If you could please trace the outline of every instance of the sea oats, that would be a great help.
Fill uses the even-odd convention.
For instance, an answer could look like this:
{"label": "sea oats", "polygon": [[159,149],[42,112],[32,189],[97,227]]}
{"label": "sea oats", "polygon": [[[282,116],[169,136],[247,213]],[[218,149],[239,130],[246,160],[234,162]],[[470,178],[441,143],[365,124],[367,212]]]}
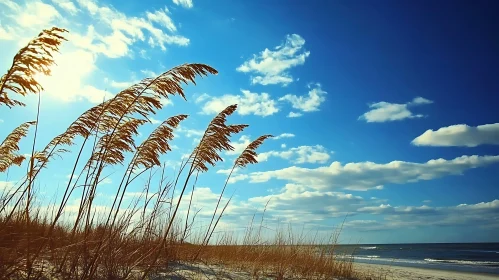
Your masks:
{"label": "sea oats", "polygon": [[178,115],[168,119],[159,125],[148,137],[137,149],[136,155],[133,161],[132,169],[138,167],[142,167],[149,168],[155,165],[160,166],[159,156],[171,150],[170,146],[168,142],[174,138],[173,129],[177,127],[180,122],[184,120],[189,116],[185,115]]}
{"label": "sea oats", "polygon": [[273,135],[263,135],[258,138],[249,144],[236,160],[234,165],[237,167],[242,168],[249,164],[253,164],[258,163],[256,149],[267,139],[273,137]]}
{"label": "sea oats", "polygon": [[7,73],[0,78],[0,105],[4,104],[9,107],[18,106],[24,106],[24,103],[10,98],[8,95],[8,91],[24,96],[30,93],[38,93],[44,89],[39,82],[35,80],[34,75],[38,73],[42,73],[46,75],[50,75],[50,66],[54,65],[53,53],[59,52],[59,45],[66,40],[62,35],[68,30],[54,27],[49,30],[43,30],[36,38],[32,40],[15,55],[11,66]]}
{"label": "sea oats", "polygon": [[17,151],[19,151],[19,141],[27,135],[29,127],[37,122],[31,121],[22,124],[13,130],[4,140],[0,145],[0,172],[5,172],[10,166],[15,165],[20,166],[26,157],[18,154]]}
{"label": "sea oats", "polygon": [[222,151],[231,151],[235,149],[230,143],[229,137],[233,134],[239,133],[245,129],[248,125],[243,124],[239,125],[226,125],[226,118],[230,115],[234,113],[237,108],[237,104],[234,104],[227,107],[216,116],[213,118],[205,132],[198,146],[195,148],[190,157],[193,165],[193,169],[199,171],[204,172],[208,170],[207,164],[214,166],[217,161],[222,161],[222,159],[218,153]]}

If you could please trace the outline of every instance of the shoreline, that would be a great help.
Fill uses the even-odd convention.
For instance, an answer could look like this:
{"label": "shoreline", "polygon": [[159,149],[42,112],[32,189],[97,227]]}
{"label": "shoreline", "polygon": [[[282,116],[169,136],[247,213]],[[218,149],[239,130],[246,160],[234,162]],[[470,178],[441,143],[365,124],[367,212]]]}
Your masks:
{"label": "shoreline", "polygon": [[[464,272],[449,270],[426,268],[410,267],[393,265],[373,264],[354,262],[353,265],[356,272],[365,276],[370,276],[374,279],[401,280],[449,280],[499,280],[499,274],[495,274],[475,272]],[[384,278],[385,274],[387,278]]]}

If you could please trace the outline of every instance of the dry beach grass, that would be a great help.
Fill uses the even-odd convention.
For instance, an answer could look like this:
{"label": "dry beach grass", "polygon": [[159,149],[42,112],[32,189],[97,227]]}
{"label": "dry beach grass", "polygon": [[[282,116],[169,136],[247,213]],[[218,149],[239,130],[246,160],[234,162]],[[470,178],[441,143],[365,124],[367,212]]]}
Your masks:
{"label": "dry beach grass", "polygon": [[[39,150],[37,137],[41,95],[44,87],[34,78],[36,73],[50,74],[50,68],[54,63],[53,54],[58,51],[67,31],[58,27],[44,31],[16,54],[9,70],[0,80],[0,105],[12,110],[26,105],[17,99],[30,94],[38,94],[37,120],[22,124],[10,133],[0,145],[0,173],[26,163],[27,171],[23,178],[0,193],[0,279],[161,279],[179,279],[193,269],[177,269],[192,266],[218,272],[214,274],[219,279],[222,272],[248,279],[334,279],[354,277],[355,273],[351,260],[337,259],[334,254],[318,251],[314,244],[285,231],[277,231],[273,240],[264,240],[260,234],[261,226],[248,225],[243,241],[239,243],[228,233],[214,240],[214,233],[232,198],[224,199],[225,189],[232,172],[229,174],[214,208],[208,227],[194,236],[191,230],[197,215],[191,208],[192,197],[184,196],[191,186],[193,191],[198,177],[221,160],[220,153],[234,149],[230,142],[230,137],[245,130],[247,124],[227,124],[228,118],[238,109],[236,104],[229,106],[212,119],[199,142],[187,159],[183,159],[174,179],[167,178],[160,157],[173,149],[169,143],[174,137],[174,129],[189,116],[182,114],[168,118],[140,143],[136,143],[138,129],[163,107],[161,100],[177,95],[186,100],[182,85],[190,83],[195,84],[195,78],[217,73],[216,69],[204,64],[186,64],[175,67],[158,76],[145,79],[81,114],[69,127]],[[60,198],[47,207],[37,203],[36,183],[41,172],[53,161],[71,151],[77,155],[71,166],[71,173]],[[125,166],[120,182],[114,185],[114,196],[111,205],[104,207],[96,204],[95,199],[109,168],[116,165]],[[252,141],[234,162],[232,170],[257,163],[256,149],[272,136],[264,135]],[[128,204],[123,201],[128,189],[138,176],[146,176],[148,182],[140,195]],[[19,142],[26,137],[31,128],[34,134],[29,155],[20,152]],[[183,200],[188,200],[188,210],[184,217],[178,208]],[[80,202],[69,212],[69,202],[76,199]],[[151,184],[153,176],[159,176],[158,185]],[[324,241],[328,244],[335,243],[333,239]]]}

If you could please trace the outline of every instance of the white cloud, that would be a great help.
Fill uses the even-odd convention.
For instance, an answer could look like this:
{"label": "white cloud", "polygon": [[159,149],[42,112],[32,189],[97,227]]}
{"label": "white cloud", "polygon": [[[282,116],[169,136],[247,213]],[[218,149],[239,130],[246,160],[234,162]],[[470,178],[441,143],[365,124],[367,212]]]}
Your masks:
{"label": "white cloud", "polygon": [[432,104],[433,102],[433,101],[426,99],[422,97],[417,97],[413,99],[414,100],[408,103],[411,105],[417,105]]}
{"label": "white cloud", "polygon": [[383,224],[378,221],[374,220],[350,220],[352,221],[347,221],[343,224],[343,228],[348,229],[352,228],[358,230],[362,231],[375,230],[379,230],[388,229]]}
{"label": "white cloud", "polygon": [[52,0],[52,2],[59,6],[62,9],[68,12],[73,15],[77,13],[79,11],[74,4],[74,3],[68,0]]}
{"label": "white cloud", "polygon": [[[492,227],[498,227],[497,220],[497,212],[499,208],[499,199],[488,202],[482,202],[474,204],[463,204],[445,207],[431,207],[426,205],[416,206],[392,206],[383,199],[372,197],[367,200],[363,197],[347,193],[324,190],[315,190],[309,186],[293,183],[288,183],[274,194],[249,198],[248,203],[264,206],[268,201],[266,217],[278,217],[288,222],[308,223],[310,221],[322,221],[332,218],[349,216],[344,225],[345,228],[360,231],[387,230],[399,228],[420,228],[430,226],[458,226],[475,225],[481,227],[486,227],[492,223]],[[358,216],[365,217],[366,214],[370,215],[371,220],[360,219],[352,220],[352,217]]]}
{"label": "white cloud", "polygon": [[139,55],[144,59],[149,59],[151,58],[147,55],[147,51],[144,49],[143,49],[139,51]]}
{"label": "white cloud", "polygon": [[[8,0],[0,1],[0,5],[7,7],[6,20],[0,25],[0,40],[16,40],[19,46],[23,46],[43,29],[47,28],[47,26],[54,25],[57,21],[61,20],[61,15],[53,6],[39,1],[34,1],[28,2],[21,6],[14,1]],[[5,10],[2,6],[1,10]]]}
{"label": "white cloud", "polygon": [[114,81],[116,80],[111,80],[110,82],[109,80],[109,85],[114,88],[120,89],[124,89],[129,87],[134,84],[138,82],[136,81],[122,82]]}
{"label": "white cloud", "polygon": [[272,138],[272,139],[277,140],[285,138],[291,138],[295,137],[295,135],[291,133],[283,133],[279,135]]}
{"label": "white cloud", "polygon": [[162,98],[160,101],[162,105],[166,107],[166,106],[173,105],[173,101],[172,103],[171,99]]}
{"label": "white cloud", "polygon": [[423,226],[470,226],[474,225],[478,227],[483,227],[492,224],[493,227],[498,227],[497,220],[497,213],[499,210],[499,199],[488,202],[482,202],[474,204],[461,204],[456,206],[440,207],[432,207],[424,205],[420,206],[392,206],[389,204],[382,204],[378,206],[372,206],[362,207],[358,209],[358,213],[364,213],[384,216],[384,221],[374,223],[361,227],[365,230],[386,230],[396,228],[420,228]]}
{"label": "white cloud", "polygon": [[13,40],[15,39],[15,35],[14,35],[12,30],[6,29],[1,26],[0,27],[0,40]]}
{"label": "white cloud", "polygon": [[4,120],[2,119],[0,119],[0,124],[4,122]]}
{"label": "white cloud", "polygon": [[161,122],[161,121],[156,119],[152,117],[148,117],[148,118],[152,124],[160,124]]}
{"label": "white cloud", "polygon": [[466,125],[465,124],[453,125],[447,127],[443,127],[435,131],[430,129],[414,139],[411,143],[417,146],[457,146],[474,147],[486,144],[499,145],[499,123],[490,124],[480,125],[475,127]]}
{"label": "white cloud", "polygon": [[363,207],[358,209],[359,212],[365,212],[375,214],[379,214],[394,213],[398,212],[399,213],[409,213],[426,214],[432,210],[432,208],[426,205],[414,207],[393,207],[389,204],[382,204],[378,206],[371,206]]}
{"label": "white cloud", "polygon": [[209,98],[211,97],[208,94],[204,93],[196,97],[195,102],[196,103],[200,103],[208,99]]}
{"label": "white cloud", "polygon": [[415,106],[434,103],[433,101],[420,97],[416,97],[410,102],[403,104],[384,102],[380,102],[369,105],[370,110],[359,117],[359,120],[364,120],[367,122],[384,122],[401,120],[409,118],[421,118],[425,116],[421,114],[415,114],[408,109],[412,106]]}
{"label": "white cloud", "polygon": [[145,76],[150,77],[156,77],[160,75],[160,74],[157,73],[151,70],[145,69],[147,70],[141,70],[140,72],[144,74]]}
{"label": "white cloud", "polygon": [[[82,100],[86,100],[92,103],[98,104],[113,97],[114,96],[110,93],[104,90],[99,89],[93,86],[85,85],[73,96],[73,98],[70,97],[62,99],[63,100],[68,102],[73,101]],[[58,96],[60,96],[60,92],[57,91],[52,93],[57,93]]]}
{"label": "white cloud", "polygon": [[280,217],[286,217],[288,221],[294,221],[303,222],[313,220],[323,220],[328,218],[345,216],[348,212],[352,212],[366,204],[362,197],[340,192],[328,192],[312,191],[308,190],[303,186],[295,184],[286,184],[284,188],[277,194],[250,198],[249,202],[265,205],[270,200],[267,209],[269,215]]}
{"label": "white cloud", "polygon": [[[166,50],[166,45],[188,46],[190,40],[178,34],[169,34],[175,32],[176,28],[168,13],[167,9],[150,12],[146,12],[144,17],[128,16],[121,12],[109,6],[104,5],[100,5],[95,1],[77,0],[78,3],[83,10],[96,20],[98,32],[93,25],[88,26],[88,30],[85,35],[75,34],[71,34],[71,39],[82,42],[81,47],[85,48],[96,53],[101,53],[111,58],[116,58],[131,54],[129,47],[138,41],[142,41],[146,42],[152,47],[159,47],[163,50]],[[153,25],[157,23],[160,27]],[[109,32],[102,32],[106,30]]]}
{"label": "white cloud", "polygon": [[185,8],[191,8],[193,7],[193,3],[192,0],[173,0],[173,3],[177,5],[179,5]]}
{"label": "white cloud", "polygon": [[47,27],[45,25],[52,22],[56,19],[61,17],[58,11],[52,6],[39,1],[34,1],[32,2],[28,2],[23,9],[20,10],[20,13],[13,17],[20,27],[24,27],[33,28],[34,26],[41,27]]}
{"label": "white cloud", "polygon": [[287,117],[292,118],[300,117],[304,114],[295,112],[290,112],[287,116]]}
{"label": "white cloud", "polygon": [[148,19],[152,22],[155,22],[166,28],[170,31],[172,32],[176,32],[178,30],[173,22],[173,20],[167,15],[171,13],[169,11],[165,6],[164,10],[158,10],[152,13],[147,11],[146,15]]}
{"label": "white cloud", "polygon": [[[288,94],[280,98],[279,97],[279,101],[286,101],[291,103],[292,107],[302,112],[308,112],[319,111],[319,107],[325,100],[325,95],[328,93],[321,89],[321,85],[317,83],[318,84],[309,84],[308,87],[310,90],[306,96],[300,96]],[[288,117],[297,117],[301,116],[301,113],[290,112]]]}
{"label": "white cloud", "polygon": [[246,135],[242,135],[239,139],[238,141],[232,141],[231,144],[234,148],[234,150],[232,151],[227,151],[226,154],[229,155],[235,155],[239,156],[244,150],[251,142],[250,138]]}
{"label": "white cloud", "polygon": [[[192,196],[193,198],[191,208],[191,213],[197,212],[196,219],[196,223],[200,224],[204,224],[207,226],[206,222],[209,222],[212,216],[220,194],[213,192],[209,187],[196,187]],[[232,229],[237,226],[246,226],[251,218],[253,213],[252,209],[249,209],[249,205],[238,201],[234,198],[225,210],[224,215],[221,221],[224,224],[230,223],[232,225]],[[185,216],[188,210],[189,202],[191,196],[191,192],[186,192],[183,196],[183,202],[181,202],[179,209],[179,216]],[[216,213],[218,214],[222,211],[223,207],[228,200],[228,195],[224,195]],[[179,196],[176,195],[173,200],[176,202]],[[222,224],[218,224],[217,228],[221,230]],[[202,230],[207,230],[203,226]]]}
{"label": "white cloud", "polygon": [[[227,222],[233,223],[233,226],[246,226],[240,216],[254,213],[250,209],[262,209],[267,203],[265,217],[266,222],[278,219],[287,222],[308,223],[312,221],[325,221],[332,218],[341,218],[348,215],[348,219],[344,225],[345,229],[353,229],[359,231],[386,230],[398,228],[421,228],[427,226],[457,226],[474,225],[483,227],[492,223],[492,227],[497,227],[497,212],[499,208],[499,200],[469,204],[462,204],[454,206],[440,207],[431,207],[426,205],[418,206],[393,206],[381,199],[376,198],[366,199],[360,196],[343,192],[316,190],[301,184],[288,183],[281,189],[274,190],[275,194],[253,197],[245,201],[234,201],[228,211]],[[197,188],[194,195],[196,207],[203,208],[201,216],[209,217],[210,211],[205,208],[212,209],[213,202],[219,197],[208,188]],[[350,220],[353,217],[366,214],[371,215],[370,220],[362,219]],[[233,173],[236,182],[245,179],[246,175],[237,173]],[[228,175],[229,170],[220,170],[216,173]],[[185,194],[186,199],[191,194]]]}
{"label": "white cloud", "polygon": [[305,60],[311,53],[302,49],[306,41],[302,37],[296,34],[286,35],[286,41],[282,44],[276,47],[274,51],[270,50],[267,48],[257,55],[253,55],[252,59],[246,61],[235,70],[245,73],[252,73],[256,75],[252,77],[252,84],[260,84],[262,85],[277,84],[287,85],[293,81],[293,77],[289,74],[289,70],[294,67],[305,63]]}
{"label": "white cloud", "polygon": [[[239,169],[237,168],[235,168],[232,172],[231,176],[228,182],[228,184],[233,184],[239,181],[246,180],[250,177],[246,174],[238,174]],[[221,169],[216,171],[217,174],[222,174],[228,176],[230,173],[232,169]]]}
{"label": "white cloud", "polygon": [[[260,162],[268,161],[270,157],[278,157],[284,159],[296,164],[313,163],[326,163],[330,158],[330,154],[322,145],[318,145],[314,146],[301,146],[289,149],[285,151],[271,151],[258,153],[257,160]],[[251,143],[251,139],[247,135],[243,135],[236,141],[230,142],[234,149],[235,150],[224,153],[227,155],[240,155],[247,146]],[[251,176],[244,174],[239,174],[235,175],[237,169],[229,181],[229,183],[234,183],[243,180],[251,179]],[[217,173],[224,174],[228,174],[229,169],[222,169],[217,171]],[[291,134],[284,133],[285,137],[292,137]],[[286,144],[282,144],[280,148],[286,148]]]}
{"label": "white cloud", "polygon": [[228,182],[229,184],[233,184],[239,181],[246,180],[250,177],[246,174],[234,174],[236,175],[232,175]]}
{"label": "white cloud", "polygon": [[182,133],[183,134],[187,137],[189,138],[194,137],[199,137],[203,136],[205,131],[204,130],[196,129],[188,129],[181,125],[179,125],[176,130],[178,133]]}
{"label": "white cloud", "polygon": [[19,5],[15,2],[10,0],[7,0],[0,2],[0,4],[2,4],[6,6],[8,6],[6,7],[13,11],[19,11],[21,9]]}
{"label": "white cloud", "polygon": [[348,163],[344,165],[337,161],[334,162],[329,165],[316,168],[306,168],[294,166],[272,171],[256,172],[250,174],[250,182],[257,183],[262,182],[266,182],[273,178],[311,187],[311,188],[323,190],[332,190],[341,188],[345,189],[362,191],[379,188],[384,185],[389,184],[403,184],[434,179],[451,175],[460,175],[465,171],[469,169],[490,165],[499,162],[499,156],[463,156],[455,158],[451,160],[439,159],[430,160],[424,163],[420,163],[399,161],[394,161],[384,164],[369,162]]}
{"label": "white cloud", "polygon": [[261,162],[267,161],[271,157],[277,157],[288,160],[296,164],[311,163],[324,163],[328,161],[330,157],[327,151],[324,147],[320,145],[314,146],[301,146],[284,151],[272,151],[260,153],[258,155],[258,161]]}
{"label": "white cloud", "polygon": [[251,114],[264,117],[272,115],[278,112],[279,108],[276,106],[276,102],[272,99],[268,93],[253,93],[248,90],[241,90],[242,95],[225,95],[218,97],[202,97],[209,100],[203,105],[202,113],[207,114],[217,114],[230,105],[234,104],[238,104],[238,108],[236,112],[240,115],[249,115]]}
{"label": "white cloud", "polygon": [[[232,169],[231,168],[229,169],[220,169],[215,172],[218,174],[222,174],[226,175],[230,174],[230,173]],[[235,168],[232,172],[234,175],[238,170],[238,168]]]}

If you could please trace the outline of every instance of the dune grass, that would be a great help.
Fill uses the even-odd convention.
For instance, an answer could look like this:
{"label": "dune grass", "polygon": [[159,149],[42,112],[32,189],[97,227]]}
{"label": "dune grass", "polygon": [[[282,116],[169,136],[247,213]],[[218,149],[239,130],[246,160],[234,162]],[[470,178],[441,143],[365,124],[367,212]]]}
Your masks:
{"label": "dune grass", "polygon": [[[254,280],[269,274],[276,279],[298,278],[303,279],[331,279],[337,276],[350,277],[354,274],[351,261],[337,259],[332,251],[318,250],[320,244],[334,244],[336,240],[314,243],[295,237],[289,232],[277,231],[273,240],[263,240],[260,227],[249,224],[242,242],[228,232],[214,239],[214,233],[232,198],[225,199],[224,194],[232,172],[228,175],[206,229],[193,234],[196,214],[191,207],[193,196],[186,196],[186,190],[194,194],[196,179],[222,159],[220,153],[234,149],[230,142],[230,137],[243,131],[248,124],[228,124],[227,119],[238,109],[236,104],[227,107],[212,119],[199,142],[188,157],[181,161],[180,167],[173,178],[168,178],[159,157],[171,151],[170,141],[174,138],[174,130],[188,115],[172,116],[164,121],[141,143],[136,143],[139,128],[163,107],[161,100],[177,95],[186,100],[182,85],[190,83],[195,84],[195,78],[217,73],[216,69],[204,64],[182,64],[156,77],[147,78],[118,93],[112,98],[89,109],[72,122],[67,129],[38,150],[37,134],[40,103],[43,87],[33,78],[36,73],[50,74],[50,67],[54,64],[53,55],[65,39],[66,30],[55,27],[42,32],[15,55],[12,66],[0,81],[0,105],[13,110],[26,104],[16,99],[31,94],[39,94],[37,120],[22,124],[8,135],[0,146],[0,172],[26,165],[26,174],[21,180],[5,188],[0,195],[0,279],[148,279],[158,271],[167,269],[172,262],[219,264],[250,272]],[[77,155],[61,197],[49,205],[40,204],[37,198],[39,194],[35,187],[40,173],[54,160],[72,151]],[[113,203],[107,206],[96,205],[95,199],[109,168],[117,165],[125,166],[120,182],[114,185]],[[264,135],[255,139],[235,160],[232,170],[257,163],[256,149],[272,136]],[[130,203],[124,199],[130,186],[139,176],[147,178],[143,192]],[[29,128],[34,130],[29,157],[20,152],[19,143],[27,135]],[[183,201],[188,204],[187,212],[178,210]],[[79,205],[68,205],[76,199]]]}

